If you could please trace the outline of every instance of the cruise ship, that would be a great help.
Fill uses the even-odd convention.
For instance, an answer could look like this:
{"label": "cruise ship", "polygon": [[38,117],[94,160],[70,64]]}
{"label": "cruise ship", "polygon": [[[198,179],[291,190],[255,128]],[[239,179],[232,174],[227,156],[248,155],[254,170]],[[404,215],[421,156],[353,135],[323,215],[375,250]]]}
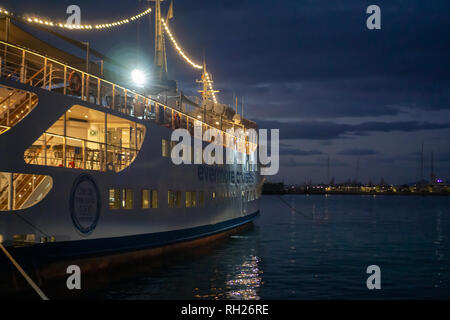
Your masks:
{"label": "cruise ship", "polygon": [[[170,151],[174,146],[171,136],[174,129],[185,128],[190,132],[192,141],[200,138],[202,147],[215,142],[194,136],[195,128],[216,130],[225,139],[228,129],[256,129],[256,124],[238,114],[237,109],[217,102],[206,67],[203,67],[201,95],[197,98],[184,96],[175,83],[162,78],[149,89],[128,88],[123,84],[128,75],[109,73],[101,66],[44,42],[5,14],[0,20],[0,153],[0,242],[21,266],[40,279],[67,276],[66,269],[70,264],[77,264],[84,273],[175,250],[199,245],[234,232],[249,224],[258,214],[262,183],[259,166],[252,161],[256,146],[241,137],[232,136],[233,145],[223,144],[224,149],[232,149],[235,164],[173,164]],[[0,269],[14,273],[11,263],[0,253]],[[156,51],[155,61],[166,56]],[[159,65],[164,73],[164,63]]]}

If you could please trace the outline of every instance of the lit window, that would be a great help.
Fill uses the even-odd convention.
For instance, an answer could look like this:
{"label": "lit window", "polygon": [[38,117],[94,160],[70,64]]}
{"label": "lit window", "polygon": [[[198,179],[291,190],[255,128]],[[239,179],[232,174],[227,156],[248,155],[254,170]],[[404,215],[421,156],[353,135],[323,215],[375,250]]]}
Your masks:
{"label": "lit window", "polygon": [[129,166],[135,159],[140,149],[145,136],[145,126],[135,122],[81,106],[74,105],[37,139],[24,153],[24,158],[27,164],[42,165],[101,171],[112,171],[119,172]]}
{"label": "lit window", "polygon": [[185,204],[187,208],[190,207],[191,207],[191,191],[190,193],[189,191],[185,193],[186,197],[185,198]]}
{"label": "lit window", "polygon": [[[44,199],[53,187],[53,181],[50,176],[7,172],[0,172],[0,212],[4,211],[19,210],[32,207]],[[0,236],[0,243],[1,241],[1,234]]]}
{"label": "lit window", "polygon": [[197,205],[196,192],[194,191],[195,192],[191,192],[191,205],[192,207],[196,207]]}
{"label": "lit window", "polygon": [[182,207],[181,206],[181,191],[176,191],[175,194],[175,206],[178,208]]}
{"label": "lit window", "polygon": [[109,208],[112,209],[120,209],[120,189],[111,188],[110,190],[109,188]]}
{"label": "lit window", "polygon": [[141,206],[143,209],[147,209],[150,208],[150,190],[146,189],[142,189],[144,190],[141,190],[141,200],[142,198]]}
{"label": "lit window", "polygon": [[162,140],[162,156],[165,157],[169,157],[169,144],[167,140],[163,139]]}
{"label": "lit window", "polygon": [[170,208],[174,208],[175,199],[175,195],[174,191],[170,190],[168,192],[168,207]]}
{"label": "lit window", "polygon": [[204,191],[200,191],[199,194],[199,205],[200,207],[204,207],[205,203]]}
{"label": "lit window", "polygon": [[158,191],[156,190],[152,190],[151,193],[151,208],[158,208]]}
{"label": "lit window", "polygon": [[214,190],[212,193],[212,199],[216,199],[216,193]]}
{"label": "lit window", "polygon": [[133,190],[131,189],[122,189],[122,197],[121,202],[123,210],[124,209],[133,209]]}

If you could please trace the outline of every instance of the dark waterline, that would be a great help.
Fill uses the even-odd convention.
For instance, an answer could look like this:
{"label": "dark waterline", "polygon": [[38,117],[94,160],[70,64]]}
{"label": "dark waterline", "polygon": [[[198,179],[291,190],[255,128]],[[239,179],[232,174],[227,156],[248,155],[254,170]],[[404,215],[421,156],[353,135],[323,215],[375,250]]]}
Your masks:
{"label": "dark waterline", "polygon": [[[121,270],[83,278],[83,289],[77,292],[65,290],[65,280],[47,288],[48,295],[53,298],[102,299],[367,299],[450,299],[450,197],[353,196],[293,195],[282,198],[298,211],[292,210],[276,196],[263,196],[261,202],[261,215],[250,229],[214,245],[144,263],[131,265]],[[368,290],[366,286],[366,268],[370,265],[378,265],[381,269],[381,290]]]}

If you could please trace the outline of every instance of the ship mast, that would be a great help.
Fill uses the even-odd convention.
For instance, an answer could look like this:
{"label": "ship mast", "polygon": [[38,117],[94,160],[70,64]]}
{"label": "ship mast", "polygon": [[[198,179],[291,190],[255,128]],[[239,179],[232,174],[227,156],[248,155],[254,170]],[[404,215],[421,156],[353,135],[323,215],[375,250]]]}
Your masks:
{"label": "ship mast", "polygon": [[146,0],[149,1],[155,2],[155,47],[154,64],[159,81],[160,80],[167,80],[167,60],[166,56],[164,40],[163,27],[161,19],[162,19],[161,10],[161,1],[165,0]]}
{"label": "ship mast", "polygon": [[208,73],[206,67],[206,63],[204,59],[203,64],[203,70],[202,74],[201,79],[196,81],[197,83],[202,84],[202,90],[197,90],[200,94],[201,92],[203,105],[205,105],[209,101],[215,102],[214,99],[214,94],[220,92],[217,90],[213,90],[212,88],[212,84],[213,82],[211,77]]}

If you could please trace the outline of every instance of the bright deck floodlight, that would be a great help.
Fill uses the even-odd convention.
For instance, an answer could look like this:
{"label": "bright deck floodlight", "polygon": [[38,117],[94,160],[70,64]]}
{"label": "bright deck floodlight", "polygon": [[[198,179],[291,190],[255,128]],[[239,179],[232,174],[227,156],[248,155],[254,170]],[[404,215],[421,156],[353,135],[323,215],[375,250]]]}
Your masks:
{"label": "bright deck floodlight", "polygon": [[132,80],[136,86],[143,87],[146,81],[146,78],[144,72],[140,71],[142,70],[134,69],[131,74]]}

